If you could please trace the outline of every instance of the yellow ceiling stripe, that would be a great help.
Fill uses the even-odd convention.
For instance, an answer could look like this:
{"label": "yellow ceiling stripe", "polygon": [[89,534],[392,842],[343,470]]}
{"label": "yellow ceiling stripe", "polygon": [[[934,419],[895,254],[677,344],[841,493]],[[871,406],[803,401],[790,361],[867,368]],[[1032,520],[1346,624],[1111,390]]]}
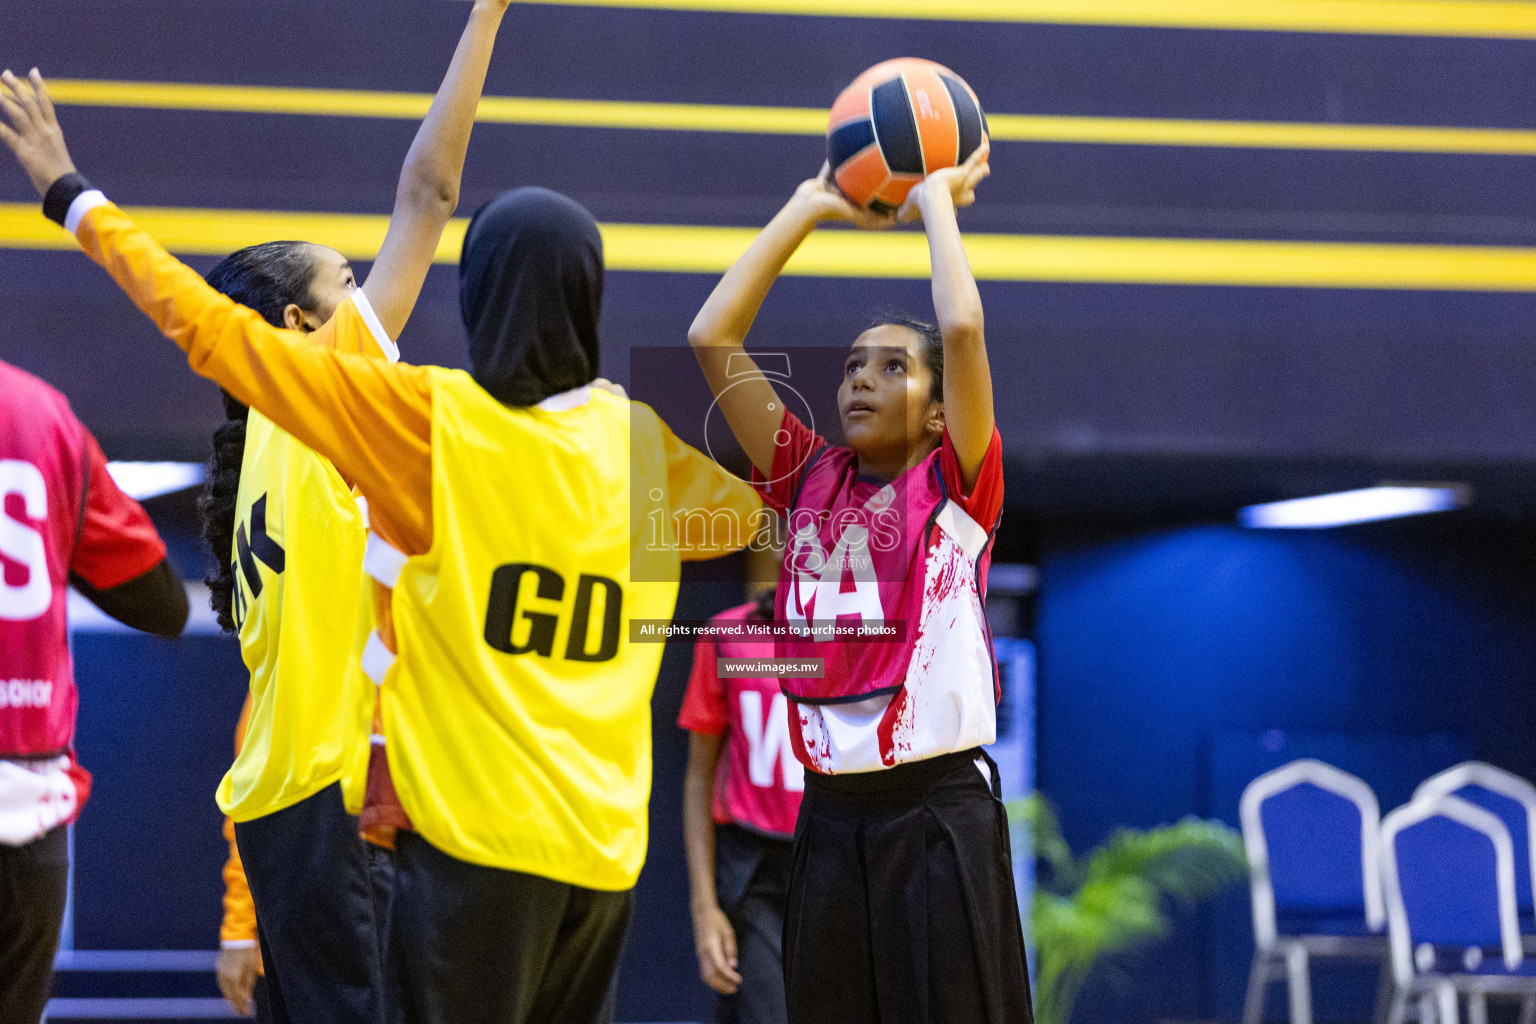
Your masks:
{"label": "yellow ceiling stripe", "polygon": [[666,10],[898,19],[1121,26],[1134,27],[1529,39],[1536,38],[1536,6],[1526,0],[516,0],[565,6],[660,9]]}
{"label": "yellow ceiling stripe", "polygon": [[[418,120],[428,112],[431,94],[289,87],[60,79],[51,79],[48,87],[57,104],[68,105],[409,119]],[[476,120],[491,123],[821,135],[827,128],[827,111],[801,108],[485,96],[480,103]]]}
{"label": "yellow ceiling stripe", "polygon": [[[1536,249],[1515,247],[1034,235],[969,234],[965,240],[974,271],[981,280],[1145,284],[1536,292]],[[281,237],[303,238],[331,245],[353,260],[375,257],[387,226],[387,217],[374,215],[139,207],[130,212],[171,250],[186,255],[222,255],[242,246]],[[747,248],[756,229],[681,225],[603,224],[607,263],[611,270],[719,274]],[[918,232],[873,233],[831,230],[813,234],[785,270],[792,275],[873,278],[924,278],[930,273],[925,239]],[[29,204],[0,204],[0,248],[64,250],[75,243]],[[466,224],[461,217],[450,224],[435,256],[439,263],[456,263]]]}
{"label": "yellow ceiling stripe", "polygon": [[[1536,156],[1536,131],[1512,129],[1008,114],[988,115],[994,141],[1021,142],[1373,151]],[[428,94],[280,87],[58,79],[49,83],[57,103],[68,105],[356,117],[420,119],[432,99]],[[811,108],[621,101],[604,101],[500,96],[483,98],[477,119],[486,123],[820,136],[826,131],[826,111]]]}
{"label": "yellow ceiling stripe", "polygon": [[1241,148],[1338,150],[1524,156],[1536,155],[1536,130],[1350,124],[1090,117],[1001,114],[988,116],[994,139],[1009,141]]}

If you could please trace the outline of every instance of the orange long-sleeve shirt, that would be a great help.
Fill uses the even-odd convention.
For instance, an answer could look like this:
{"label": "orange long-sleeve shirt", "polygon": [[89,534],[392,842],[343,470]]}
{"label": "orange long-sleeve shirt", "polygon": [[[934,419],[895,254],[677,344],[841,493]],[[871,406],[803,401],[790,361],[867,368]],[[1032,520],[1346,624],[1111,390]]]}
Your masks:
{"label": "orange long-sleeve shirt", "polygon": [[[162,332],[186,352],[193,370],[216,381],[241,402],[260,410],[278,426],[327,459],[368,499],[370,529],[406,556],[425,555],[432,542],[432,402],[430,369],[337,350],[320,332],[311,336],[272,326],[257,313],[221,294],[168,252],[121,210],[95,193],[96,203],[81,214],[75,235],[86,253],[103,267]],[[689,493],[694,453],[667,430],[668,462],[677,494]],[[373,588],[380,635],[386,647],[394,651],[393,621],[386,589]],[[714,558],[729,549],[695,545],[679,553],[683,560]],[[690,507],[714,507],[719,501],[702,498]]]}
{"label": "orange long-sleeve shirt", "polygon": [[[221,947],[236,948],[254,946],[257,941],[256,918],[253,901],[236,842],[233,820],[226,816],[222,829],[229,846],[230,854],[222,872],[225,885],[224,912],[220,930]],[[236,728],[234,745],[236,757],[240,754],[252,709],[251,695],[247,694]]]}
{"label": "orange long-sleeve shirt", "polygon": [[[141,310],[188,355],[190,365],[327,460],[366,496],[371,529],[405,556],[426,556],[433,544],[434,457],[432,444],[436,379],[431,369],[390,363],[333,349],[324,339],[275,328],[255,313],[216,291],[97,193],[85,195],[93,204],[69,217],[84,250],[107,270]],[[659,440],[674,508],[728,508],[743,515],[762,506],[754,491],[742,481],[699,472],[701,456],[662,425]],[[396,652],[387,589],[377,585],[378,632],[385,648]],[[392,788],[369,780],[366,810],[401,809]],[[712,539],[677,552],[683,558],[712,558],[739,547],[740,540],[717,543]]]}

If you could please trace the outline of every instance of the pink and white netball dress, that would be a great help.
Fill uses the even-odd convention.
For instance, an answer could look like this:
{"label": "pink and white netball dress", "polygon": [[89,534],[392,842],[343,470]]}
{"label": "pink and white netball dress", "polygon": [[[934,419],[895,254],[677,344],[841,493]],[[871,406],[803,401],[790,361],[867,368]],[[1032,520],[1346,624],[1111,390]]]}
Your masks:
{"label": "pink and white netball dress", "polygon": [[[691,732],[726,737],[713,795],[712,812],[716,824],[735,824],[779,839],[792,837],[804,787],[803,767],[792,751],[786,701],[777,679],[762,677],[722,677],[719,672],[720,662],[775,657],[774,640],[702,639],[696,643],[693,667],[678,721],[679,726]],[[710,622],[728,627],[754,618],[755,604],[746,604],[718,614]]]}
{"label": "pink and white netball dress", "polygon": [[0,361],[0,393],[7,397],[0,409],[0,843],[19,846],[74,818],[89,791],[90,777],[74,760],[73,741],[78,700],[67,641],[66,592],[71,572],[99,591],[116,587],[156,567],[166,551],[143,509],[118,489],[107,472],[105,457],[87,430],[76,419],[62,395],[31,375]]}
{"label": "pink and white netball dress", "polygon": [[995,738],[999,681],[983,604],[992,538],[1001,514],[1003,489],[1000,436],[994,432],[972,493],[965,495],[958,463],[947,431],[938,450],[891,482],[859,475],[854,451],[831,445],[786,411],[770,482],[753,472],[766,504],[788,517],[789,538],[779,580],[775,618],[788,632],[776,638],[776,657],[825,659],[822,678],[783,678],[782,687],[791,700],[792,740],[801,763],[819,773],[866,772],[991,743]]}

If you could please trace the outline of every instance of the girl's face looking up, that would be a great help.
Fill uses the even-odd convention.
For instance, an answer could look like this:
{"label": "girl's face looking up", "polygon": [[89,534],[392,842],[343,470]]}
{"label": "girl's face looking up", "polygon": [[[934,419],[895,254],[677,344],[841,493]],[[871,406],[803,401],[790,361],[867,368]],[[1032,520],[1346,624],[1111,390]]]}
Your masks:
{"label": "girl's face looking up", "polygon": [[314,262],[314,271],[310,286],[310,304],[307,310],[291,304],[284,312],[285,326],[308,333],[316,330],[330,319],[338,306],[348,298],[357,285],[348,260],[339,252],[323,245],[310,244],[311,255]]}
{"label": "girl's face looking up", "polygon": [[846,358],[838,395],[839,414],[846,444],[860,455],[862,465],[879,477],[893,478],[927,453],[941,440],[943,426],[943,403],[932,398],[933,376],[923,356],[923,337],[910,328],[896,324],[881,324],[867,330],[855,340]]}

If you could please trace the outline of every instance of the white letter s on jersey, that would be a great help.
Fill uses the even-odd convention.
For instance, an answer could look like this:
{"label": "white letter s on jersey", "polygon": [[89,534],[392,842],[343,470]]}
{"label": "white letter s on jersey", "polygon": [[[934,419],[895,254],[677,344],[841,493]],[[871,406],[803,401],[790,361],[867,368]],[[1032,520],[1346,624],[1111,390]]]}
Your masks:
{"label": "white letter s on jersey", "polygon": [[46,549],[41,534],[29,526],[5,515],[4,499],[12,493],[21,495],[26,516],[35,520],[45,519],[47,512],[47,493],[43,476],[32,463],[16,460],[0,460],[0,554],[21,564],[27,572],[27,581],[19,586],[11,586],[0,574],[0,619],[27,620],[42,616],[51,605],[52,588],[48,573]]}

